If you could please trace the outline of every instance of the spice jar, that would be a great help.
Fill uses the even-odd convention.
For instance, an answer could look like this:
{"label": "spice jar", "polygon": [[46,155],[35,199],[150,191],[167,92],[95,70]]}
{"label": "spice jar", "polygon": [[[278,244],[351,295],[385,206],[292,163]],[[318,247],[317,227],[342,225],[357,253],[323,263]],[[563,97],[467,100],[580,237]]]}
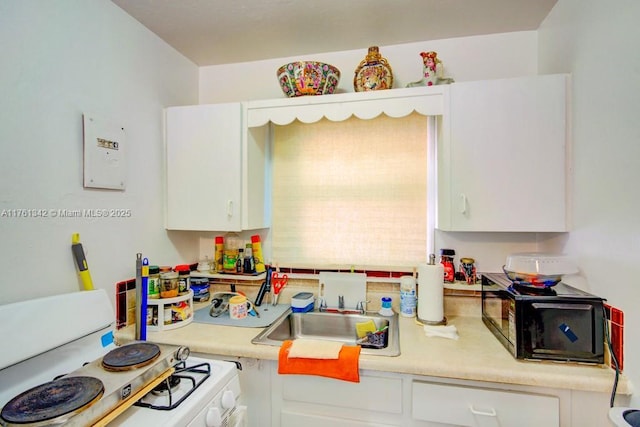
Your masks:
{"label": "spice jar", "polygon": [[161,274],[160,279],[161,283],[160,288],[160,298],[170,298],[178,296],[178,280],[179,274],[176,272],[168,272]]}
{"label": "spice jar", "polygon": [[189,284],[190,280],[190,269],[189,265],[177,265],[174,269],[178,274],[178,295],[184,295],[188,293],[190,288]]}
{"label": "spice jar", "polygon": [[160,267],[153,265],[155,266],[149,266],[148,286],[148,290],[147,295],[148,299],[156,299],[160,298]]}

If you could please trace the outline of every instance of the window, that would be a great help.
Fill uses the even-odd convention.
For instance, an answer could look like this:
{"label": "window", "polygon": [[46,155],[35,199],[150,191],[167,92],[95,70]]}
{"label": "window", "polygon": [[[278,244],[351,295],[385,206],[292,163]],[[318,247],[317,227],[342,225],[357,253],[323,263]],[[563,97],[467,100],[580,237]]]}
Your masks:
{"label": "window", "polygon": [[297,121],[285,126],[274,126],[273,167],[272,257],[274,263],[295,268],[358,269],[379,269],[403,271],[425,261],[427,248],[427,117],[415,113],[402,118],[393,118],[383,115],[371,120],[352,118],[342,122],[332,122],[326,119],[308,125]]}

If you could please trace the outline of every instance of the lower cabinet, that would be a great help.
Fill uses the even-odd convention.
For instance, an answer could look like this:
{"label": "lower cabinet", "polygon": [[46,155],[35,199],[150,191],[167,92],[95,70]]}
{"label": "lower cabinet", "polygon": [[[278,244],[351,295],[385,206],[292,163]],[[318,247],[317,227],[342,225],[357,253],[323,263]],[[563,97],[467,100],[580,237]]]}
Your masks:
{"label": "lower cabinet", "polygon": [[346,382],[328,378],[299,375],[278,375],[276,366],[272,383],[272,426],[292,427],[297,426],[313,427],[318,426],[351,426],[355,427],[374,426],[403,426],[403,381],[401,377],[378,372],[361,373],[359,383]]}
{"label": "lower cabinet", "polygon": [[489,426],[512,427],[571,427],[581,425],[608,426],[609,394],[569,390],[430,377],[374,371],[361,370],[359,384],[321,377],[300,375],[278,375],[277,362],[273,361],[240,358],[243,368],[240,372],[241,388],[241,403],[248,406],[248,427],[318,427],[322,426],[343,427],[485,427]]}

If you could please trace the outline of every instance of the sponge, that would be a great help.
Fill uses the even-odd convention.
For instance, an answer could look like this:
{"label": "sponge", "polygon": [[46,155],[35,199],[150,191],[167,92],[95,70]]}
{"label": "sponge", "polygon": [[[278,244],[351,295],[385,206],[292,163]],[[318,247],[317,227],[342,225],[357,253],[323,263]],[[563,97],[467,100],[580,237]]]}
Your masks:
{"label": "sponge", "polygon": [[377,328],[374,321],[370,319],[371,320],[369,320],[365,322],[356,323],[356,329],[357,337],[360,338],[364,338],[367,334],[367,332],[374,332],[378,329]]}

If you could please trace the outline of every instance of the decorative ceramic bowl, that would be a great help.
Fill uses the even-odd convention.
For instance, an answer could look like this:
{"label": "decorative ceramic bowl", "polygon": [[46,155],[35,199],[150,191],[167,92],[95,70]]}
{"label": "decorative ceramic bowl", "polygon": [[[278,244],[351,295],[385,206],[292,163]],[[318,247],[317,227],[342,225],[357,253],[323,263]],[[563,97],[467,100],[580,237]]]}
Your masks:
{"label": "decorative ceramic bowl", "polygon": [[334,93],[337,87],[340,77],[340,71],[334,66],[320,62],[312,61],[299,61],[286,64],[280,67],[277,71],[277,76],[281,87],[285,95],[289,97],[295,97],[307,95],[321,95]]}

